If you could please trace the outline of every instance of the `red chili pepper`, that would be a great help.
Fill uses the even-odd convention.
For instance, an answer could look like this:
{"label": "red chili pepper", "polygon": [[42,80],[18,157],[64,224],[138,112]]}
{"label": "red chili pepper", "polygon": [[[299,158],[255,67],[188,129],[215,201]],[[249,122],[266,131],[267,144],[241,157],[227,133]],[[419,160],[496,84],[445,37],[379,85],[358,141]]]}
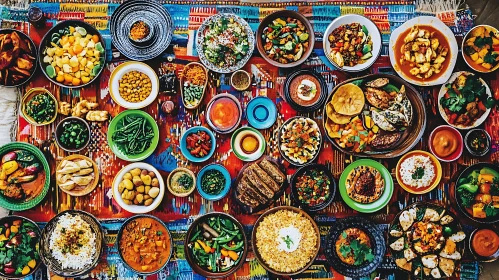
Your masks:
{"label": "red chili pepper", "polygon": [[342,42],[338,42],[334,44],[336,45],[334,46],[339,47],[341,47],[345,44]]}
{"label": "red chili pepper", "polygon": [[269,32],[269,33],[273,31],[273,28],[269,27],[267,28],[267,32]]}
{"label": "red chili pepper", "polygon": [[357,56],[362,57],[363,55],[364,54],[360,51],[358,51],[356,52]]}
{"label": "red chili pepper", "polygon": [[198,155],[201,150],[201,146],[198,146],[198,147],[190,151],[191,154],[196,156],[197,155]]}

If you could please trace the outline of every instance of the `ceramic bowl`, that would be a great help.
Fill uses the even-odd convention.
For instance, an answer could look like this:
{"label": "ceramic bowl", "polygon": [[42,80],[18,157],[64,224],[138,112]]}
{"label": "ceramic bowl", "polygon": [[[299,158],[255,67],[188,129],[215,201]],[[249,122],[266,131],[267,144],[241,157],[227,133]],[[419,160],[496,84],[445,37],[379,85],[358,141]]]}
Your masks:
{"label": "ceramic bowl", "polygon": [[[2,77],[0,80],[0,85],[7,87],[17,87],[23,85],[29,81],[34,76],[39,62],[39,58],[36,46],[30,36],[18,30],[14,29],[10,29],[6,28],[0,30],[0,37],[16,32],[23,41],[27,42],[30,53],[23,52],[23,55],[28,55],[31,57],[30,60],[33,65],[28,71],[30,75],[15,82],[10,80],[5,81],[5,71],[2,71]],[[4,44],[2,41],[2,48]]]}
{"label": "ceramic bowl", "polygon": [[[460,158],[462,154],[464,147],[463,137],[460,132],[456,129],[450,126],[446,125],[442,125],[435,128],[431,133],[428,142],[428,146],[432,154],[439,160],[443,162],[451,162],[456,160]],[[436,134],[441,131],[447,131],[451,133],[453,137],[457,142],[457,147],[455,151],[451,154],[445,157],[441,157],[436,154],[433,142]]]}
{"label": "ceramic bowl", "polygon": [[[168,175],[167,182],[167,187],[170,192],[174,195],[178,197],[186,197],[190,195],[196,188],[196,177],[194,173],[190,170],[186,168],[180,167],[179,167],[175,169]],[[192,181],[192,185],[190,189],[189,189],[184,192],[180,192],[173,190],[173,188],[172,184],[174,184],[172,181],[175,175],[180,172],[186,174],[191,177]]]}
{"label": "ceramic bowl", "polygon": [[[230,189],[231,183],[231,177],[227,169],[223,166],[219,164],[209,164],[204,167],[198,172],[196,184],[197,189],[199,193],[204,199],[212,201],[216,201],[221,199],[227,195]],[[220,193],[216,194],[210,194],[206,192],[202,189],[202,185],[203,177],[207,171],[211,170],[217,170],[222,174],[225,179],[225,183]]]}
{"label": "ceramic bowl", "polygon": [[[240,103],[238,99],[232,95],[228,93],[222,93],[214,96],[208,104],[206,111],[206,119],[209,126],[216,132],[222,134],[227,134],[232,132],[239,126],[242,116],[243,111]],[[229,122],[229,124],[222,123],[222,121]],[[218,120],[213,118],[217,116]],[[234,106],[226,106],[229,104]]]}
{"label": "ceramic bowl", "polygon": [[[256,160],[262,156],[265,152],[266,148],[266,141],[262,134],[257,130],[253,128],[249,127],[241,127],[234,132],[231,138],[231,146],[232,150],[236,156],[240,159],[244,161],[252,161]],[[254,151],[248,151],[244,149],[244,139],[248,137],[252,137],[251,138],[256,140],[256,145]]]}
{"label": "ceramic bowl", "polygon": [[[208,128],[201,126],[196,126],[189,129],[183,133],[180,142],[180,148],[183,156],[187,159],[192,162],[197,162],[195,163],[203,162],[207,160],[214,154],[216,146],[216,139],[213,133]],[[196,134],[198,132],[205,132],[209,136],[211,140],[211,144],[210,148],[208,152],[205,156],[201,157],[197,157],[191,154],[191,152],[187,146],[187,140],[188,136],[192,134]]]}
{"label": "ceramic bowl", "polygon": [[[91,133],[89,123],[82,118],[70,116],[72,117],[67,117],[60,121],[56,127],[55,134],[55,138],[57,143],[59,147],[68,152],[78,152],[86,148],[90,142]],[[70,147],[62,143],[60,138],[64,129],[64,127],[71,123],[79,123],[86,127],[87,138],[83,145],[81,147],[75,148]]]}
{"label": "ceramic bowl", "polygon": [[[496,38],[499,33],[499,30],[493,26],[487,25],[481,24],[483,25],[476,25],[468,31],[464,37],[463,38],[461,44],[462,55],[464,59],[464,60],[469,67],[475,71],[482,73],[488,73],[493,72],[499,69],[499,64],[498,64],[490,69],[487,69],[481,66],[476,64],[466,53],[465,51],[464,51],[467,45],[467,41],[472,37],[472,33],[477,29],[483,27],[490,30],[496,34]],[[492,44],[496,46],[498,45],[496,44]]]}
{"label": "ceramic bowl", "polygon": [[272,127],[277,119],[278,112],[275,104],[272,100],[267,97],[263,96],[259,96],[250,100],[246,107],[246,117],[250,125],[257,129],[266,129]]}
{"label": "ceramic bowl", "polygon": [[[413,150],[400,158],[397,164],[396,169],[396,177],[397,181],[402,188],[408,192],[414,194],[424,194],[429,192],[438,186],[442,177],[442,167],[440,163],[435,156],[425,151],[417,150]],[[433,166],[434,170],[434,179],[432,180],[430,185],[422,187],[416,187],[405,184],[402,177],[401,170],[402,163],[408,158],[415,156],[421,156],[429,158]]]}
{"label": "ceramic bowl", "polygon": [[[484,129],[480,129],[476,128],[478,129],[473,129],[468,132],[465,136],[464,141],[465,146],[468,152],[473,156],[480,157],[485,155],[490,152],[491,146],[491,138],[488,132]],[[472,148],[472,142],[480,133],[482,137],[485,136],[484,141],[484,147],[483,151],[478,151],[477,152],[475,148]]]}

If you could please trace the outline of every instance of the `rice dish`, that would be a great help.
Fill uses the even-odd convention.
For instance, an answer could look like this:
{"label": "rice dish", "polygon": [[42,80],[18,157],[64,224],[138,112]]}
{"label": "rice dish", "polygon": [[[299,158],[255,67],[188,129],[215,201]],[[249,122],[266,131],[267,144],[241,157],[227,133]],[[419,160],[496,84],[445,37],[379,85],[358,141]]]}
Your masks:
{"label": "rice dish", "polygon": [[91,226],[78,215],[64,214],[59,217],[57,224],[50,237],[49,246],[53,256],[61,265],[63,269],[75,269],[79,270],[84,268],[92,263],[96,254],[96,234],[92,232]]}
{"label": "rice dish", "polygon": [[280,210],[276,212],[264,217],[256,229],[256,248],[261,257],[269,267],[277,271],[285,273],[292,273],[304,268],[316,255],[319,242],[319,237],[316,233],[311,220],[299,213],[287,210]]}
{"label": "rice dish", "polygon": [[416,188],[422,188],[430,186],[430,185],[436,176],[435,172],[435,168],[431,159],[429,156],[415,155],[407,158],[401,163],[400,168],[400,173],[402,180],[404,184]]}

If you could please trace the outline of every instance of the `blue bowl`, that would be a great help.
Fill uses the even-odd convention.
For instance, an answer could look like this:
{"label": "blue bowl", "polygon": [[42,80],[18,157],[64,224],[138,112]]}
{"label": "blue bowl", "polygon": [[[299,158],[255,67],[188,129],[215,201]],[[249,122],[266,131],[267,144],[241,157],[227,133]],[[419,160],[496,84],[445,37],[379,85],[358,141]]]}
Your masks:
{"label": "blue bowl", "polygon": [[[208,200],[214,201],[222,199],[225,195],[226,196],[230,189],[231,183],[231,177],[227,169],[223,166],[219,164],[209,164],[201,169],[197,175],[197,184],[196,182],[197,189],[200,195],[207,200]],[[225,183],[224,187],[220,193],[215,195],[204,192],[201,187],[201,182],[204,175],[208,170],[217,170],[221,172],[225,178]]]}
{"label": "blue bowl", "polygon": [[271,127],[275,122],[277,118],[277,110],[276,106],[272,100],[268,98],[263,96],[253,98],[247,105],[246,110],[246,117],[250,125],[257,129],[266,129]]}
{"label": "blue bowl", "polygon": [[[189,161],[194,162],[203,162],[209,159],[213,154],[215,150],[216,146],[216,139],[214,135],[210,130],[205,127],[201,126],[196,126],[189,129],[182,135],[180,143],[180,148],[182,153]],[[203,131],[207,133],[210,137],[211,139],[211,148],[207,155],[203,157],[196,157],[192,155],[191,154],[187,147],[187,136],[191,134],[191,133],[195,133],[198,131]]]}

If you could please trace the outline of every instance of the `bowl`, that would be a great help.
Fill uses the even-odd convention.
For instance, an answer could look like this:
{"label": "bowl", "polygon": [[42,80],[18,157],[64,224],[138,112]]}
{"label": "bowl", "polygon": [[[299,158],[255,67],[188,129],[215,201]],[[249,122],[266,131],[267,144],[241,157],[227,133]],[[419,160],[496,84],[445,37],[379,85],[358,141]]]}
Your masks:
{"label": "bowl", "polygon": [[[272,65],[283,68],[288,68],[295,67],[301,64],[311,55],[315,41],[314,29],[308,19],[303,15],[297,12],[290,10],[280,10],[266,16],[261,22],[256,33],[257,35],[257,48],[260,54],[266,61]],[[289,63],[281,63],[274,60],[268,57],[265,50],[265,46],[266,42],[262,37],[265,29],[270,25],[272,25],[274,20],[278,18],[289,18],[287,17],[301,21],[305,27],[309,35],[307,40],[308,46],[301,57],[297,60],[293,62]]]}
{"label": "bowl", "polygon": [[[231,146],[232,150],[236,156],[240,159],[244,161],[254,161],[261,157],[265,153],[266,147],[266,141],[263,135],[257,130],[253,128],[249,127],[241,127],[235,131],[232,135],[231,140]],[[252,150],[246,150],[245,148],[250,149]]]}
{"label": "bowl", "polygon": [[[141,214],[150,212],[157,208],[161,203],[165,194],[165,187],[164,182],[162,176],[156,168],[149,164],[142,162],[136,162],[128,165],[122,168],[116,175],[113,180],[112,187],[113,198],[118,204],[122,208],[130,213]],[[119,191],[119,186],[123,179],[124,175],[130,171],[135,168],[147,170],[154,173],[159,182],[159,194],[154,198],[153,202],[149,206],[141,205],[128,204],[123,200],[122,195]]]}
{"label": "bowl", "polygon": [[[110,95],[115,102],[120,106],[129,109],[139,109],[147,106],[156,100],[157,96],[159,92],[159,79],[155,71],[151,67],[144,63],[132,61],[128,61],[119,65],[112,71],[108,86]],[[120,87],[120,80],[124,77],[122,76],[132,71],[137,71],[146,74],[149,78],[151,82],[151,90],[148,96],[143,101],[137,102],[131,102],[124,99],[121,95],[119,91]]]}
{"label": "bowl", "polygon": [[6,36],[11,36],[15,32],[18,36],[20,38],[20,42],[24,42],[25,47],[21,47],[20,52],[19,51],[21,57],[17,56],[15,58],[16,63],[19,58],[24,58],[27,62],[22,68],[17,65],[21,72],[13,67],[9,67],[10,73],[14,72],[17,75],[21,76],[18,80],[13,80],[14,76],[6,73],[3,69],[0,73],[1,77],[0,80],[0,85],[8,87],[17,87],[22,85],[28,82],[35,74],[38,62],[38,56],[36,46],[30,37],[26,34],[18,30],[12,29],[2,29],[0,32],[0,40],[2,49],[0,50],[0,54],[4,54],[3,50],[5,47],[5,54],[9,51],[13,50],[14,46],[10,43],[4,43]]}
{"label": "bowl", "polygon": [[[442,125],[435,128],[431,133],[428,141],[428,145],[431,152],[437,159],[443,162],[451,162],[456,160],[460,158],[462,154],[464,146],[463,138],[460,132],[456,129],[450,126],[446,125]],[[456,141],[456,148],[454,152],[446,156],[442,157],[438,156],[435,150],[435,147],[433,143],[436,135],[437,137],[439,133],[448,133],[446,141],[452,140],[452,139]],[[452,145],[452,143],[449,144]]]}
{"label": "bowl", "polygon": [[[97,164],[91,159],[85,156],[77,154],[73,154],[62,159],[59,163],[56,168],[56,183],[59,187],[59,189],[68,194],[72,196],[83,196],[88,194],[95,189],[99,182],[99,170]],[[62,169],[62,163],[65,161],[78,161],[83,160],[92,164],[91,169],[92,167],[93,177],[94,177],[91,182],[84,186],[80,186],[78,185],[71,189],[70,190],[60,186],[62,185],[59,180],[59,176],[58,171]],[[59,175],[65,175],[69,174],[70,176],[75,173],[74,171],[70,173],[62,174]],[[80,168],[77,172],[85,168]],[[87,176],[90,174],[86,174],[83,176]]]}
{"label": "bowl", "polygon": [[[66,88],[80,88],[98,80],[99,75],[101,74],[105,67],[106,51],[105,46],[102,46],[105,42],[100,32],[91,25],[83,21],[75,20],[66,20],[58,23],[49,30],[42,39],[40,45],[38,54],[40,67],[45,76],[53,83]],[[85,29],[87,34],[97,36],[100,46],[99,55],[93,57],[98,59],[99,65],[94,64],[92,70],[90,70],[94,76],[89,81],[85,83],[80,80],[80,84],[76,85],[71,82],[71,84],[65,84],[56,80],[57,70],[54,70],[54,74],[52,78],[47,71],[47,67],[51,64],[45,62],[44,58],[46,55],[46,48],[52,48],[51,43],[55,43],[64,36],[69,34],[69,30],[65,33],[64,29],[71,27],[81,27]],[[82,34],[76,31],[75,32]]]}
{"label": "bowl", "polygon": [[[316,257],[319,251],[320,247],[320,234],[319,229],[316,223],[307,213],[300,209],[290,206],[278,206],[270,209],[263,213],[257,220],[254,225],[252,233],[253,249],[255,256],[260,264],[269,272],[275,275],[282,276],[287,276],[296,275],[306,271],[308,267],[314,263]],[[317,237],[317,243],[315,246],[312,256],[308,262],[304,267],[296,271],[287,273],[288,272],[283,272],[273,269],[267,264],[256,246],[257,242],[257,230],[260,225],[266,217],[277,212],[282,210],[292,212],[300,215],[311,222],[312,226],[308,232],[315,234]]]}
{"label": "bowl", "polygon": [[[179,167],[175,169],[168,175],[167,182],[167,187],[170,192],[174,195],[178,197],[186,197],[190,195],[196,188],[196,177],[194,173],[190,170],[186,168],[180,167]],[[173,189],[173,184],[172,180],[178,180],[176,176],[182,176],[185,174],[191,177],[192,181],[192,185],[189,189],[184,192],[179,192]]]}
{"label": "bowl", "polygon": [[[7,274],[3,265],[0,271],[0,276],[5,279],[23,279],[33,274],[40,266],[42,262],[40,258],[35,256],[35,253],[39,254],[39,240],[41,236],[41,232],[37,224],[31,220],[21,216],[11,215],[0,218],[0,223],[2,230],[0,237],[2,239],[0,248],[2,249],[3,254],[10,251],[14,253],[14,255],[21,254],[30,258],[30,260],[35,260],[35,265],[31,267],[27,265],[21,268],[24,270],[28,266],[28,272],[20,275],[15,275]],[[18,248],[21,246],[12,246],[12,248],[8,248],[7,245],[14,239],[18,240],[16,236],[20,236],[20,243],[27,247],[22,251]],[[12,232],[12,226],[19,230],[19,226],[25,232],[17,232],[17,234]],[[7,229],[3,226],[7,224],[10,226],[8,230],[12,233],[7,237],[5,234]],[[17,221],[22,221],[17,226],[12,223]],[[25,224],[31,226],[22,228]],[[28,249],[27,253],[23,251]],[[29,241],[28,245],[25,241]],[[16,270],[15,266],[12,269]],[[15,265],[14,261],[12,265]]]}
{"label": "bowl", "polygon": [[[185,236],[184,246],[185,250],[185,257],[192,270],[203,277],[210,278],[223,278],[235,273],[244,263],[246,260],[246,256],[248,252],[248,243],[243,225],[234,217],[228,214],[220,212],[212,212],[207,214],[200,216],[192,222]],[[239,257],[239,262],[231,268],[224,272],[215,272],[209,271],[197,264],[196,260],[191,251],[192,241],[198,231],[196,230],[201,223],[205,223],[209,226],[209,221],[214,218],[224,218],[228,220],[232,223],[234,232],[236,230],[242,235],[241,238],[243,242]]]}
{"label": "bowl", "polygon": [[[466,53],[466,49],[468,45],[468,40],[474,37],[473,34],[480,31],[478,30],[484,28],[485,32],[490,31],[488,32],[493,32],[496,36],[495,41],[496,42],[492,41],[492,45],[499,45],[497,36],[499,33],[498,29],[492,26],[483,24],[481,25],[477,25],[470,29],[463,38],[461,45],[462,55],[464,60],[469,67],[474,70],[481,73],[489,73],[494,71],[499,68],[499,63],[489,69],[486,68],[481,65],[477,64],[471,57],[471,56]],[[474,41],[470,42],[471,46],[475,46]]]}
{"label": "bowl", "polygon": [[[44,263],[50,271],[61,277],[74,278],[90,273],[98,264],[105,247],[104,232],[100,223],[92,214],[79,210],[67,210],[62,212],[61,212],[49,221],[43,229],[40,241],[40,255]],[[92,257],[92,263],[79,269],[69,268],[63,268],[59,262],[52,254],[53,251],[50,248],[50,239],[56,228],[60,218],[67,214],[74,217],[78,216],[89,225],[91,230],[95,235],[95,251]]]}
{"label": "bowl", "polygon": [[[198,172],[196,184],[197,189],[199,193],[204,199],[212,201],[216,201],[221,199],[227,195],[230,189],[231,183],[231,178],[230,174],[227,169],[223,166],[219,164],[209,164],[204,167]],[[202,181],[204,176],[207,172],[214,170],[219,171],[225,179],[225,183],[222,190],[217,194],[209,194],[202,189]]]}
{"label": "bowl", "polygon": [[[490,151],[491,145],[491,138],[488,132],[484,129],[473,129],[466,133],[464,140],[465,147],[472,156],[480,157],[485,155]],[[483,150],[480,150],[476,149],[475,143],[471,142],[478,142],[476,144],[480,145],[484,144],[483,146]],[[477,140],[479,141],[474,141]]]}
{"label": "bowl", "polygon": [[[438,186],[442,177],[442,167],[440,163],[435,156],[425,151],[418,150],[414,150],[407,153],[400,158],[397,164],[396,169],[396,177],[397,181],[402,188],[408,192],[414,194],[424,194],[429,192]],[[404,183],[401,172],[402,165],[404,161],[408,158],[414,156],[419,156],[428,157],[432,164],[434,169],[434,177],[428,186],[424,186],[420,188],[411,186]]]}
{"label": "bowl", "polygon": [[259,96],[254,98],[249,101],[246,107],[246,117],[250,125],[257,129],[266,129],[272,127],[277,119],[277,109],[275,104],[272,100],[265,96]]}
{"label": "bowl", "polygon": [[477,233],[483,237],[484,234],[490,238],[491,237],[495,239],[495,242],[481,240],[483,242],[479,242],[479,244],[481,244],[485,245],[484,243],[491,242],[487,245],[497,245],[499,240],[499,238],[497,232],[498,231],[491,227],[479,227],[481,228],[476,228],[470,235],[468,242],[468,247],[474,258],[475,259],[480,262],[492,262],[498,259],[499,257],[499,248],[492,254],[488,256],[483,256],[478,254],[474,248],[473,244],[473,240],[477,235]]}
{"label": "bowl", "polygon": [[[63,119],[58,124],[56,128],[55,134],[55,138],[57,143],[59,147],[68,152],[77,152],[82,150],[87,147],[90,141],[91,132],[90,131],[90,127],[88,123],[83,118],[75,117],[71,116]],[[70,146],[62,141],[63,132],[65,131],[65,127],[72,124],[80,124],[83,128],[81,132],[82,134],[86,135],[86,139],[83,139],[83,144],[78,146]]]}
{"label": "bowl", "polygon": [[[47,89],[43,88],[31,88],[24,96],[21,102],[21,111],[23,118],[31,124],[35,126],[40,126],[47,125],[54,122],[57,116],[58,106],[58,101]],[[53,115],[51,119],[47,121],[39,122],[35,121],[27,112],[28,108],[28,102],[36,96],[41,94],[46,94],[53,103]]]}
{"label": "bowl", "polygon": [[[336,183],[334,178],[331,172],[327,166],[320,164],[309,164],[300,168],[295,172],[291,178],[291,184],[292,196],[295,202],[298,206],[306,211],[318,211],[323,209],[327,207],[333,200],[336,193]],[[310,203],[302,202],[299,195],[297,187],[298,178],[308,172],[314,170],[322,173],[329,179],[329,183],[325,189],[327,189],[329,196],[321,202],[311,206]],[[316,192],[314,187],[313,193],[317,193]],[[307,184],[307,186],[311,186]]]}
{"label": "bowl", "polygon": [[[200,63],[196,62],[190,62],[184,66],[181,77],[179,82],[180,86],[182,101],[183,104],[186,109],[193,110],[201,105],[208,86],[208,71],[205,66]],[[203,75],[194,75],[194,77],[187,77],[186,72],[192,68],[196,68],[199,70],[205,71]],[[192,82],[191,78],[194,78],[202,80],[204,79],[204,83],[199,81]],[[196,92],[196,89],[200,89],[200,91]]]}
{"label": "bowl", "polygon": [[[201,126],[196,126],[189,129],[183,133],[180,142],[180,147],[182,154],[187,159],[192,162],[197,162],[195,163],[203,162],[207,160],[214,154],[216,146],[216,139],[213,133],[208,128]],[[192,149],[188,149],[194,145],[198,144],[200,140],[196,137],[197,138],[188,138],[192,134],[196,135],[198,132],[205,133],[212,143],[209,145],[204,145],[207,147],[200,146]],[[200,157],[197,157],[192,154],[191,155],[191,151],[198,149],[198,148],[207,152],[206,154]],[[188,142],[192,142],[192,144],[188,146]],[[209,148],[208,152],[205,148]]]}
{"label": "bowl", "polygon": [[228,93],[222,93],[214,96],[208,104],[206,111],[206,119],[210,127],[216,132],[222,134],[227,134],[232,132],[239,126],[242,116],[242,108],[240,103],[238,99],[232,95]]}
{"label": "bowl", "polygon": [[[108,144],[111,149],[116,156],[124,160],[134,162],[143,160],[150,156],[155,150],[159,142],[159,130],[158,125],[156,121],[152,116],[145,112],[140,110],[125,110],[112,119],[113,120],[109,123],[107,137]],[[142,152],[133,154],[127,153],[125,147],[125,151],[121,150],[118,143],[112,138],[114,134],[118,135],[121,133],[117,132],[124,122],[131,117],[136,117],[140,118],[145,119],[152,129],[153,137],[150,141],[149,147],[144,148]],[[128,136],[126,134],[120,136]]]}
{"label": "bowl", "polygon": [[[299,116],[295,116],[285,121],[279,129],[278,134],[278,140],[279,150],[282,157],[291,164],[298,166],[303,166],[316,160],[320,152],[323,140],[322,135],[316,121],[310,118],[306,117]],[[308,138],[317,140],[313,143],[307,143],[313,147],[311,148],[305,148],[303,145],[297,148],[302,151],[298,151],[293,147],[287,147],[285,144],[300,140],[307,141],[300,137],[304,134],[302,134],[298,137],[291,132],[292,126],[299,124],[303,125],[305,122],[311,127],[307,132]],[[306,149],[310,155],[313,151],[313,155],[309,158],[305,160],[301,159],[298,155]],[[288,136],[289,139],[284,139],[282,138]],[[287,150],[291,150],[288,153]]]}
{"label": "bowl", "polygon": [[[236,70],[231,76],[230,80],[231,84],[236,90],[241,91],[248,89],[251,84],[251,77],[249,73],[247,71],[243,70]],[[244,83],[239,84],[238,78],[239,80],[246,79],[246,82]]]}
{"label": "bowl", "polygon": [[294,110],[305,112],[311,112],[323,107],[328,95],[328,87],[321,75],[320,75],[313,71],[309,70],[299,70],[288,75],[284,84],[284,97],[287,103],[289,103]]}
{"label": "bowl", "polygon": [[[164,269],[170,260],[173,253],[173,240],[170,232],[168,228],[165,223],[158,218],[154,216],[145,214],[139,214],[129,218],[123,222],[117,234],[116,239],[115,245],[118,252],[121,260],[126,267],[139,275],[143,276],[152,275],[157,273]],[[131,226],[130,224],[142,218],[152,219],[159,224],[157,224],[160,228],[161,233],[159,236],[167,235],[166,240],[168,240],[169,246],[164,246],[167,247],[160,251],[162,253],[166,251],[168,255],[165,261],[159,268],[153,271],[147,272],[142,271],[136,269],[126,262],[123,252],[121,248],[120,243],[125,233],[125,230]],[[163,228],[167,232],[163,234]]]}
{"label": "bowl", "polygon": [[[332,21],[329,25],[324,33],[323,43],[323,47],[324,53],[327,58],[333,65],[341,70],[348,72],[359,72],[367,69],[371,67],[380,55],[382,46],[382,41],[381,34],[377,26],[373,21],[368,18],[361,15],[352,14],[348,14],[339,17]],[[347,24],[351,24],[354,23],[359,23],[363,26],[365,26],[369,33],[366,35],[370,35],[373,43],[372,50],[371,49],[372,56],[366,60],[363,64],[358,64],[354,66],[346,66],[340,67],[333,59],[330,54],[331,50],[331,44],[328,39],[329,35],[336,29],[341,26]]]}

